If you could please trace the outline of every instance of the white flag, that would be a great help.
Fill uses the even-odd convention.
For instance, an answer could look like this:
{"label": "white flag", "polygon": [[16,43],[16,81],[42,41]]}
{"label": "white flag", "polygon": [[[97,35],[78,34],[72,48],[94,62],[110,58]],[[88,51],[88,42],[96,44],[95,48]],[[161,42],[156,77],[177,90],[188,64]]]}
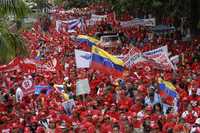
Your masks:
{"label": "white flag", "polygon": [[90,92],[90,88],[88,79],[80,79],[82,80],[78,80],[76,84],[76,94],[77,96],[85,94],[89,94]]}
{"label": "white flag", "polygon": [[16,98],[16,102],[18,102],[22,101],[23,96],[23,92],[21,88],[19,86],[16,91],[16,96],[15,94]]}
{"label": "white flag", "polygon": [[92,53],[84,51],[78,50],[75,49],[75,53],[76,67],[79,68],[89,68],[90,66],[91,61],[92,57]]}

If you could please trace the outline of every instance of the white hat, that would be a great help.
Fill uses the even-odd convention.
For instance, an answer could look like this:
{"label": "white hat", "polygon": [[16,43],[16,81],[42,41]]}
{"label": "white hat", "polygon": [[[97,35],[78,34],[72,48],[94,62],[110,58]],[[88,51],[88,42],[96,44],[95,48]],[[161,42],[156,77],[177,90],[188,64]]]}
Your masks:
{"label": "white hat", "polygon": [[69,80],[69,78],[67,77],[65,77],[64,80],[65,81]]}
{"label": "white hat", "polygon": [[200,125],[200,118],[197,118],[195,122],[195,124],[196,124]]}

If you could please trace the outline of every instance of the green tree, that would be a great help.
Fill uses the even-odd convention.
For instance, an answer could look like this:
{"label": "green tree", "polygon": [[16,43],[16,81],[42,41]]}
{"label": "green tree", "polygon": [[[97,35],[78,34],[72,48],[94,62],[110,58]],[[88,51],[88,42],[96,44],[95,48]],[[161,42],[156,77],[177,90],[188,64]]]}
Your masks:
{"label": "green tree", "polygon": [[25,44],[23,40],[18,32],[11,32],[9,29],[9,27],[11,23],[9,23],[10,21],[10,17],[14,18],[15,22],[20,20],[30,12],[29,8],[26,5],[23,0],[1,0],[0,3],[0,63],[6,63],[16,56],[23,56],[27,54]]}
{"label": "green tree", "polygon": [[54,0],[53,3],[54,1],[54,5],[59,6],[63,4],[65,0]]}

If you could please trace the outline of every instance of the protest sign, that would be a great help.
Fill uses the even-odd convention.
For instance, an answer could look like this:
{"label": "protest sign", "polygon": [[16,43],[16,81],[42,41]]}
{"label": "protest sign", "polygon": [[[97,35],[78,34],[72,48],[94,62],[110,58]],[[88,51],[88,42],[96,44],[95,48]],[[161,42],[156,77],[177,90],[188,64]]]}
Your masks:
{"label": "protest sign", "polygon": [[167,68],[167,70],[172,69],[174,69],[174,67],[170,60],[169,61],[168,54],[168,50],[167,46],[165,46],[149,51],[143,53],[144,57],[148,58],[149,59],[153,60],[157,63],[161,65],[161,68],[166,70]]}
{"label": "protest sign", "polygon": [[78,80],[76,84],[76,94],[77,96],[85,94],[89,94],[90,92],[90,88],[88,79],[80,79],[82,80]]}
{"label": "protest sign", "polygon": [[89,52],[84,51],[80,50],[75,50],[75,55],[76,67],[79,68],[89,68],[90,66],[91,61],[92,57],[92,54]]}

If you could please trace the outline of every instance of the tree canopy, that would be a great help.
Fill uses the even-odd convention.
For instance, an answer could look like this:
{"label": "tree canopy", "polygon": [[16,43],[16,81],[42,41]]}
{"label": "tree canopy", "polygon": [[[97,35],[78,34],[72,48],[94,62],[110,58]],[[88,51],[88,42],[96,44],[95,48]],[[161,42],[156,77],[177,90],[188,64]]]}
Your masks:
{"label": "tree canopy", "polygon": [[16,56],[21,56],[26,55],[26,48],[23,40],[20,36],[19,33],[15,32],[15,33],[10,31],[9,28],[12,23],[9,23],[9,18],[12,17],[14,18],[15,22],[27,16],[30,10],[29,9],[23,0],[1,0],[0,7],[0,48],[0,64],[5,63],[6,63]]}

